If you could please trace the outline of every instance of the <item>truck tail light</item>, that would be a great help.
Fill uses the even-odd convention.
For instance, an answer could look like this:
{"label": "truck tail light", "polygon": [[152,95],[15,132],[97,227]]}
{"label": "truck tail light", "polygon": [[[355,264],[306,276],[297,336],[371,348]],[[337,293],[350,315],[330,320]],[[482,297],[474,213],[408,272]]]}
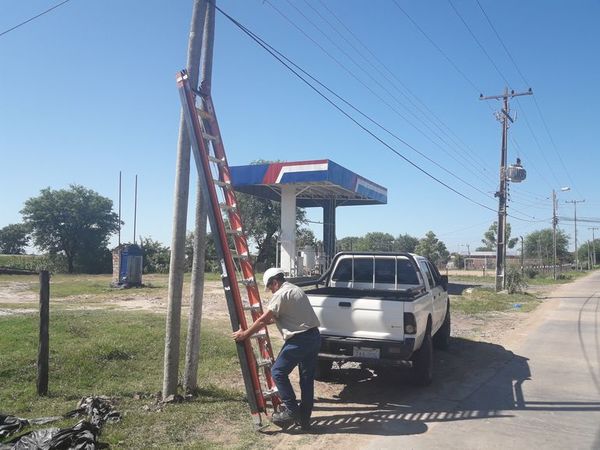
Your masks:
{"label": "truck tail light", "polygon": [[415,316],[411,313],[404,313],[404,330],[405,334],[415,334],[416,332],[416,323]]}

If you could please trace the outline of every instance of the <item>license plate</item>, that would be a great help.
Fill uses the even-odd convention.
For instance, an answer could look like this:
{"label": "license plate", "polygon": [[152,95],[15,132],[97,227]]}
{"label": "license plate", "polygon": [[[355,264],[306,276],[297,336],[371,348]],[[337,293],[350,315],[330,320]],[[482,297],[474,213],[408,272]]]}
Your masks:
{"label": "license plate", "polygon": [[376,348],[360,347],[354,347],[353,350],[353,356],[357,357],[372,358],[376,359],[380,358],[380,349]]}

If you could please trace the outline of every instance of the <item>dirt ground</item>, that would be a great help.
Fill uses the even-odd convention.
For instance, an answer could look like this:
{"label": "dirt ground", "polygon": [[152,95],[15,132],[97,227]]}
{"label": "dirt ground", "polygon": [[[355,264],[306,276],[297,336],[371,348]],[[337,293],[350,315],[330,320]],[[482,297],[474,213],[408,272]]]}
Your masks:
{"label": "dirt ground", "polygon": [[[316,403],[313,418],[313,430],[308,434],[295,429],[283,431],[272,425],[264,430],[267,447],[277,448],[347,448],[349,444],[359,449],[373,434],[418,433],[427,431],[427,418],[434,414],[453,415],[455,406],[467,391],[514,356],[510,349],[512,342],[519,338],[535,319],[539,312],[527,313],[516,311],[470,316],[454,311],[452,315],[452,343],[450,351],[434,353],[435,380],[431,387],[416,389],[408,383],[405,370],[372,371],[351,363],[334,369],[332,379],[327,382],[316,381],[315,390]],[[62,309],[99,309],[103,308],[148,311],[164,314],[166,310],[167,292],[165,288],[150,291],[133,289],[106,294],[73,296],[54,300]],[[37,311],[37,293],[29,288],[29,282],[4,282],[0,286],[0,315],[33,313]],[[210,281],[205,284],[202,321],[226,321],[228,315],[221,283]],[[182,314],[187,317],[188,296],[184,295]],[[282,342],[274,326],[270,333],[274,340]],[[298,393],[297,376],[294,372],[293,378]],[[263,301],[268,301],[270,294],[264,294]],[[183,293],[190,292],[187,283]],[[151,283],[152,275],[144,280]],[[545,308],[544,303],[537,310]]]}

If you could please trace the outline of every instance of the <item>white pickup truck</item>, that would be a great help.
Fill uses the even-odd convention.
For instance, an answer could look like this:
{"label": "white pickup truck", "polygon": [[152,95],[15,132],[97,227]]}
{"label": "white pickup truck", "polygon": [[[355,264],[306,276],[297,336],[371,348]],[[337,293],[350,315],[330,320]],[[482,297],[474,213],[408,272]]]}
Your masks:
{"label": "white pickup truck", "polygon": [[441,275],[435,266],[424,257],[408,253],[370,253],[344,252],[336,255],[329,270],[317,282],[316,288],[305,290],[319,319],[322,338],[317,377],[323,379],[330,376],[333,362],[359,362],[368,367],[393,366],[412,366],[411,377],[416,384],[425,385],[431,383],[433,374],[433,347],[444,349],[448,347],[450,335],[450,306],[447,291],[448,277]]}

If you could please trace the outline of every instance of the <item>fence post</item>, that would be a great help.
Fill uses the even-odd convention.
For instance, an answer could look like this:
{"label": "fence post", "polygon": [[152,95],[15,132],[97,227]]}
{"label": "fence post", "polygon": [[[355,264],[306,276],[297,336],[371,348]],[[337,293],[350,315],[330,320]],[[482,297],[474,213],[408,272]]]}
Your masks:
{"label": "fence post", "polygon": [[48,392],[49,353],[49,281],[50,277],[48,271],[44,270],[40,272],[40,293],[39,297],[40,313],[39,344],[38,349],[37,372],[37,393],[41,396],[46,396]]}

